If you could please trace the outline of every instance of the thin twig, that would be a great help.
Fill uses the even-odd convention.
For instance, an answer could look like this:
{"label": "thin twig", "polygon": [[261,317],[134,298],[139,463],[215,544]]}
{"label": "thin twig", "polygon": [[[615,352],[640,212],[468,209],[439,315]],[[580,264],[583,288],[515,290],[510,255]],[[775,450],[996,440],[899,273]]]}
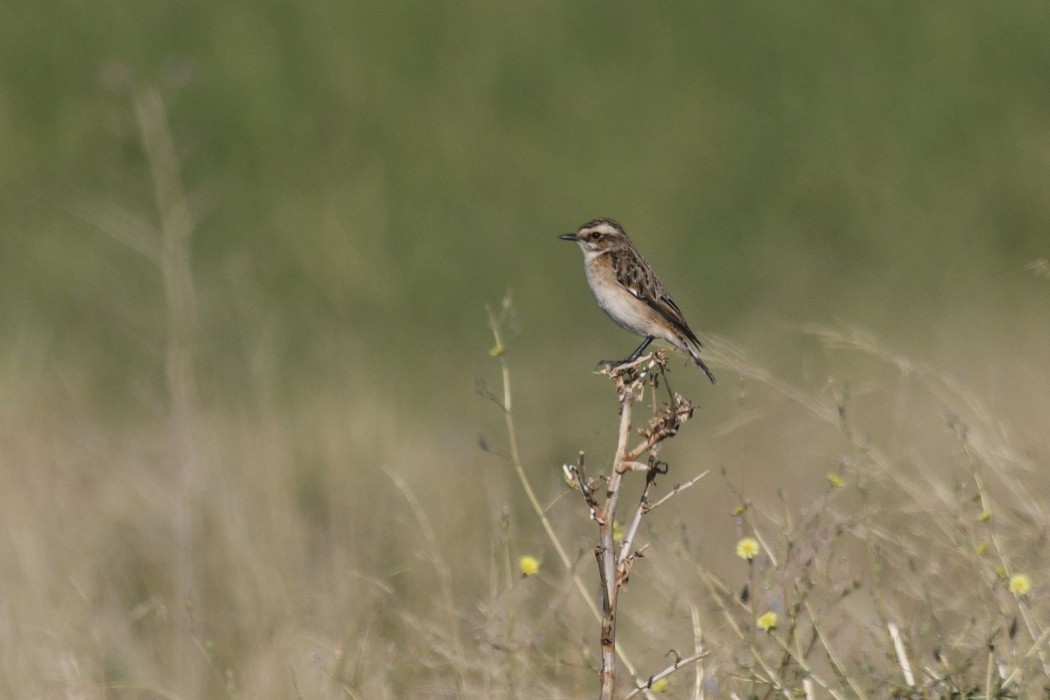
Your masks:
{"label": "thin twig", "polygon": [[680,669],[688,665],[699,661],[711,653],[708,651],[701,651],[688,657],[680,658],[676,658],[675,662],[670,666],[650,677],[644,686],[637,688],[624,696],[624,700],[628,700],[633,697],[651,688],[654,683],[668,677]]}
{"label": "thin twig", "polygon": [[649,513],[676,495],[687,489],[706,476],[711,472],[707,470],[694,477],[686,482],[680,484],[676,484],[670,492],[666,494],[648,507]]}

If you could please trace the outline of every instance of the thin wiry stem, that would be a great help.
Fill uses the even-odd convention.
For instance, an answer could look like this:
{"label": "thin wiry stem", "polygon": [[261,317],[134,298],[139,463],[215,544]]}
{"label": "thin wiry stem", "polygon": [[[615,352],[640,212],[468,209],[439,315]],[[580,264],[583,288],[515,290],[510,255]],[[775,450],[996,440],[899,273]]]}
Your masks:
{"label": "thin wiry stem", "polygon": [[[503,411],[509,446],[509,458],[521,485],[533,509],[540,521],[559,558],[566,569],[572,570],[572,562],[556,533],[525,472],[519,449],[518,439],[512,412],[512,395],[510,369],[506,357],[506,349],[503,342],[502,328],[510,309],[510,299],[508,295],[504,300],[499,314],[494,313],[491,308],[487,308],[489,323],[495,342],[492,354],[498,358],[501,366],[503,389],[503,396],[500,404]],[[581,582],[581,592],[593,612],[597,615],[597,609],[589,594],[586,594]]]}

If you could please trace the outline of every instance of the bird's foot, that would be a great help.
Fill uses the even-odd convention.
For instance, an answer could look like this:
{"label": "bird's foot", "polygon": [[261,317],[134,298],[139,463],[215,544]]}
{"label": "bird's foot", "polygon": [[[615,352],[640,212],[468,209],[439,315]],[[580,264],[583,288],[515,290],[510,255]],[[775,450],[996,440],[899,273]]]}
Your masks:
{"label": "bird's foot", "polygon": [[618,369],[630,365],[635,362],[638,358],[628,358],[617,360],[610,360],[604,359],[599,361],[595,367],[595,371],[600,372],[613,372]]}
{"label": "bird's foot", "polygon": [[650,361],[654,360],[662,366],[666,361],[666,354],[663,350],[659,352],[635,357],[630,357],[620,360],[603,360],[598,363],[595,369],[595,373],[613,376],[625,374],[629,372],[643,372],[649,365]]}

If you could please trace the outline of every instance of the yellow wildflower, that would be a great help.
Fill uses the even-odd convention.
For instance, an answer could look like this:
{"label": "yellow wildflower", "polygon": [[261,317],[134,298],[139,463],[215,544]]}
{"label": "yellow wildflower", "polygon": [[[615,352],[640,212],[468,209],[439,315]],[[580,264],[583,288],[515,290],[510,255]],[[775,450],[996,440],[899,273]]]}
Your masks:
{"label": "yellow wildflower", "polygon": [[746,537],[738,541],[736,548],[736,552],[737,556],[746,560],[751,561],[760,551],[760,545],[754,538]]}
{"label": "yellow wildflower", "polygon": [[519,558],[519,568],[523,576],[531,576],[536,574],[539,572],[541,564],[537,558],[529,555],[525,555]]}
{"label": "yellow wildflower", "polygon": [[1008,585],[1009,591],[1019,597],[1024,597],[1030,592],[1032,584],[1030,577],[1024,573],[1020,573],[1012,576],[1009,581]]}
{"label": "yellow wildflower", "polygon": [[774,612],[770,611],[763,614],[757,618],[756,623],[757,627],[763,631],[770,632],[777,627],[778,615]]}

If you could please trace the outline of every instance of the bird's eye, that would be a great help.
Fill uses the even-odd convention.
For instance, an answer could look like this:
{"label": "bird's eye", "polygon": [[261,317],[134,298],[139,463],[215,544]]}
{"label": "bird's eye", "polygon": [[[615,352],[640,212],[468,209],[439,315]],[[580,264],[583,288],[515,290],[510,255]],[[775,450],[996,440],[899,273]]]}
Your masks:
{"label": "bird's eye", "polygon": [[602,233],[597,231],[593,231],[595,232],[592,232],[590,237],[592,241],[596,241],[600,239],[602,237]]}

